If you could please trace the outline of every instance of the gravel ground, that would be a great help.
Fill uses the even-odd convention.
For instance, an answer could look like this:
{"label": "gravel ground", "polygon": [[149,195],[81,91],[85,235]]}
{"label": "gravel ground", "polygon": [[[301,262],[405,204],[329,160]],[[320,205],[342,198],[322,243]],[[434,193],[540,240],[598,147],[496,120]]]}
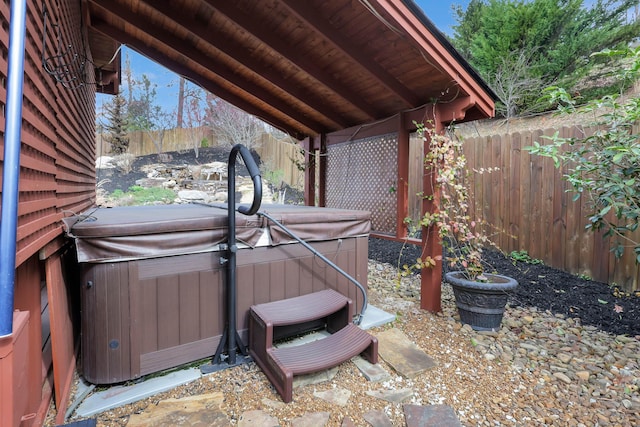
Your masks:
{"label": "gravel ground", "polygon": [[[369,261],[370,303],[398,316],[394,323],[371,330],[374,335],[388,328],[398,328],[437,362],[438,366],[412,379],[400,377],[383,361],[379,362],[391,374],[391,379],[380,383],[367,382],[352,361],[341,365],[336,376],[331,381],[294,390],[294,402],[283,404],[263,373],[252,363],[209,375],[194,382],[130,405],[100,414],[97,418],[98,426],[126,426],[131,414],[139,413],[165,399],[222,391],[224,395],[223,409],[231,425],[236,425],[244,412],[258,409],[278,419],[281,426],[296,426],[295,418],[311,412],[330,412],[329,426],[340,426],[347,415],[357,426],[367,426],[363,415],[372,410],[384,410],[395,427],[404,425],[402,403],[392,403],[369,396],[366,390],[411,389],[413,394],[403,403],[428,404],[446,404],[452,406],[464,426],[640,426],[640,342],[638,337],[606,333],[593,326],[583,325],[580,319],[530,307],[507,307],[501,331],[479,333],[459,323],[450,287],[443,285],[443,313],[433,314],[419,309],[419,276],[414,276],[397,283],[397,271],[391,264]],[[344,388],[352,393],[346,406],[339,406],[315,397],[314,392]]]}
{"label": "gravel ground", "polygon": [[[451,405],[464,426],[640,426],[640,294],[631,295],[603,284],[587,280],[543,266],[511,261],[497,254],[491,254],[491,261],[500,272],[516,278],[521,285],[510,299],[500,331],[479,333],[459,323],[450,287],[443,284],[442,313],[434,314],[419,309],[419,276],[411,276],[398,283],[396,268],[400,247],[389,242],[370,239],[369,296],[371,304],[397,315],[396,322],[371,330],[374,335],[388,328],[398,328],[438,363],[437,367],[412,379],[400,377],[382,359],[380,365],[391,374],[391,379],[380,383],[368,382],[351,361],[341,365],[335,377],[327,382],[294,390],[294,402],[285,405],[261,371],[252,363],[209,375],[194,382],[130,405],[100,414],[97,418],[98,426],[126,426],[130,416],[153,407],[161,400],[221,391],[224,395],[223,409],[231,425],[236,425],[244,412],[258,409],[278,419],[281,426],[297,425],[296,418],[310,412],[330,412],[329,426],[340,426],[347,415],[357,426],[367,426],[364,415],[371,410],[385,411],[395,427],[404,425],[402,404],[384,401],[365,394],[371,390],[411,389],[411,396],[403,403]],[[317,398],[313,392],[346,389],[352,394],[344,407]],[[415,256],[416,247],[405,247],[400,265]],[[110,177],[115,188],[127,188],[127,184]],[[46,426],[54,426],[51,415]]]}

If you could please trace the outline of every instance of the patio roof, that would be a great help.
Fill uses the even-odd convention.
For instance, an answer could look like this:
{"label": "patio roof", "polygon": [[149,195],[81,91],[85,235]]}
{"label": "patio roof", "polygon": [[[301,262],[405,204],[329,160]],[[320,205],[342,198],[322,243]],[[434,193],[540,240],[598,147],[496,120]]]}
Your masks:
{"label": "patio roof", "polygon": [[124,44],[190,80],[238,107],[299,139],[328,133],[376,121],[435,102],[455,104],[464,114],[464,121],[493,116],[495,95],[412,0],[263,0],[259,1],[197,0],[156,1],[146,0],[83,0],[94,64],[98,64],[97,75],[118,72],[119,64],[109,63],[117,48],[113,41]]}

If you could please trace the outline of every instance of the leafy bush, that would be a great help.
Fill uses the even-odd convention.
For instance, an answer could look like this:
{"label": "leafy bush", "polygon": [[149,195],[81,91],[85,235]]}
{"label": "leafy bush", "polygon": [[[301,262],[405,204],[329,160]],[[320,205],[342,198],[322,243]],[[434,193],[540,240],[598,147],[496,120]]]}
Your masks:
{"label": "leafy bush", "polygon": [[509,256],[512,260],[517,261],[523,262],[529,264],[543,264],[543,261],[539,259],[533,258],[525,251],[512,251],[509,255]]}
{"label": "leafy bush", "polygon": [[[429,149],[424,159],[425,174],[430,175],[433,186],[420,196],[432,202],[435,209],[431,212],[426,212],[416,225],[410,217],[404,220],[410,230],[415,230],[419,227],[428,232],[436,230],[445,250],[445,260],[451,269],[461,271],[467,280],[478,281],[486,281],[485,271],[486,263],[483,259],[483,251],[486,246],[496,246],[483,231],[483,224],[472,220],[469,215],[469,195],[467,162],[463,152],[463,141],[450,131],[442,134],[435,133],[434,129],[421,123],[416,123],[418,135],[429,144]],[[400,276],[407,276],[412,270],[435,267],[442,258],[439,254],[434,258],[423,253],[413,265],[404,265]],[[475,171],[479,173],[493,172],[498,169],[490,168]]]}

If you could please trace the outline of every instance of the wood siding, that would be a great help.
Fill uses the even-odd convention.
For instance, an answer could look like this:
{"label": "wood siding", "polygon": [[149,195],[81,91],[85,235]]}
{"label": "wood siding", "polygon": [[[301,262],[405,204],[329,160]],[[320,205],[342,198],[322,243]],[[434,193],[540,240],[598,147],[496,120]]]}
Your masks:
{"label": "wood siding", "polygon": [[[43,67],[43,58],[56,56],[58,47],[69,48],[71,53],[58,61],[74,60],[74,53],[80,58],[89,57],[79,2],[52,0],[27,0],[21,142],[18,197],[18,220],[16,246],[15,309],[29,312],[27,331],[29,343],[25,365],[28,370],[19,372],[26,378],[20,394],[27,397],[25,406],[18,400],[10,402],[25,420],[20,426],[41,425],[44,421],[55,384],[58,409],[64,414],[74,367],[74,331],[67,311],[68,293],[71,288],[61,275],[61,262],[53,244],[63,233],[61,217],[86,210],[95,201],[94,134],[95,85],[91,84],[70,88],[56,81]],[[8,52],[10,1],[2,1],[0,5],[0,82],[0,109],[4,112],[6,98],[7,60]],[[0,114],[0,185],[4,166],[4,140],[5,116]],[[42,289],[45,284],[54,305],[41,304]],[[93,65],[87,60],[85,70],[87,76],[93,76]],[[60,309],[51,322],[51,340],[49,317],[55,307]],[[46,8],[48,14],[46,25],[43,12]]]}
{"label": "wood siding", "polygon": [[[42,66],[44,21],[41,7],[44,3],[48,13],[45,56],[55,56],[57,46],[70,46],[74,52],[86,52],[86,42],[81,39],[80,2],[50,1],[43,2],[28,1],[24,82],[22,141],[20,168],[17,245],[16,266],[21,264],[62,232],[60,218],[73,212],[77,213],[89,207],[95,199],[94,136],[94,122],[95,86],[86,85],[74,89],[65,87],[45,71]],[[3,21],[0,45],[4,53],[0,59],[0,76],[5,82],[7,70],[8,28],[9,7],[8,2],[1,2],[0,15]],[[0,87],[0,100],[4,101],[6,97],[6,87]],[[94,73],[91,64],[86,63],[87,73]],[[1,131],[4,135],[4,116],[0,121]],[[0,157],[4,149],[3,137],[0,143]]]}

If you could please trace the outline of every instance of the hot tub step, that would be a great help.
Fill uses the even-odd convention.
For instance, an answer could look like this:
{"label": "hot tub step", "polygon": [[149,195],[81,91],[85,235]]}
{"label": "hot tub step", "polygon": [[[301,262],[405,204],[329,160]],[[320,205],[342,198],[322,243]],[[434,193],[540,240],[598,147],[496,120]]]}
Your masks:
{"label": "hot tub step", "polygon": [[[338,365],[361,353],[372,363],[377,363],[377,340],[373,337],[352,323],[353,311],[352,300],[331,289],[318,292],[285,300],[251,306],[249,325],[249,351],[253,359],[265,373],[283,399],[288,404],[292,399],[293,376],[325,370]],[[296,346],[277,348],[273,347],[274,336],[281,337],[296,331],[296,325],[308,325],[314,321],[321,321],[331,335],[323,339]]]}
{"label": "hot tub step", "polygon": [[[333,315],[347,309],[346,314],[352,316],[353,312],[351,300],[338,292],[330,289],[329,289],[305,295],[267,303],[255,305],[251,307],[251,311],[274,327],[296,324],[323,318]],[[350,318],[344,318],[345,324],[350,321]]]}

